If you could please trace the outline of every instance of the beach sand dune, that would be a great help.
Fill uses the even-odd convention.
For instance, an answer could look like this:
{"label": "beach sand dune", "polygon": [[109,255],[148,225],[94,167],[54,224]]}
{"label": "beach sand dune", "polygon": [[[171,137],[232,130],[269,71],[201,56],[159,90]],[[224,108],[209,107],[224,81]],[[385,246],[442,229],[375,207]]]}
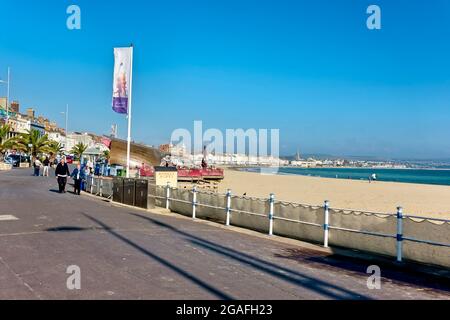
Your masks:
{"label": "beach sand dune", "polygon": [[219,192],[225,193],[227,189],[231,189],[234,195],[243,195],[266,198],[273,192],[278,200],[317,205],[322,205],[325,200],[330,200],[330,207],[370,211],[396,213],[396,206],[403,206],[405,214],[450,219],[450,186],[444,186],[385,182],[376,182],[370,183],[366,181],[324,178],[293,175],[264,175],[257,173],[239,171],[230,169],[225,169],[225,179],[219,184]]}

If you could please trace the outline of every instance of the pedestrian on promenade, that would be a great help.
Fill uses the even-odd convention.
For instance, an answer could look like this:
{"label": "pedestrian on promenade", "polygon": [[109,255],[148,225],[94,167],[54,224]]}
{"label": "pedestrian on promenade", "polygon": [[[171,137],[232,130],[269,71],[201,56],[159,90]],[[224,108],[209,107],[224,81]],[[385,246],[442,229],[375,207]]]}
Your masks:
{"label": "pedestrian on promenade", "polygon": [[88,159],[86,166],[87,164],[87,166],[89,169],[91,173],[93,168],[93,163],[89,160]]}
{"label": "pedestrian on promenade", "polygon": [[84,179],[85,181],[86,176],[85,175],[84,170],[81,169],[81,165],[79,163],[72,173],[71,176],[73,178],[74,182],[74,193],[78,195],[80,195],[81,189],[81,184]]}
{"label": "pedestrian on promenade", "polygon": [[36,157],[33,164],[34,168],[34,176],[39,176],[40,174],[40,168],[42,165],[41,161]]}
{"label": "pedestrian on promenade", "polygon": [[94,174],[96,176],[100,176],[100,164],[98,161],[95,165]]}
{"label": "pedestrian on promenade", "polygon": [[49,173],[50,161],[48,156],[47,155],[43,162],[44,167],[43,168],[43,174],[41,175],[48,177],[49,175]]}
{"label": "pedestrian on promenade", "polygon": [[57,178],[59,189],[59,193],[66,193],[65,188],[67,181],[67,177],[70,176],[70,172],[67,163],[65,163],[65,158],[61,158],[60,162],[57,166],[55,172],[55,174]]}
{"label": "pedestrian on promenade", "polygon": [[83,169],[85,178],[82,182],[82,190],[86,191],[86,183],[85,183],[90,175],[90,173],[91,173],[89,168],[86,164]]}

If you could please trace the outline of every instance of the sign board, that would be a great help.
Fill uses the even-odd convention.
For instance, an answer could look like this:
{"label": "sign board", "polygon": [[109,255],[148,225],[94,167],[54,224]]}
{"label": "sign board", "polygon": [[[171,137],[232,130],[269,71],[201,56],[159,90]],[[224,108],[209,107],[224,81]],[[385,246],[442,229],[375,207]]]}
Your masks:
{"label": "sign board", "polygon": [[155,182],[157,186],[167,186],[168,183],[172,188],[177,188],[178,174],[177,168],[173,167],[155,167]]}

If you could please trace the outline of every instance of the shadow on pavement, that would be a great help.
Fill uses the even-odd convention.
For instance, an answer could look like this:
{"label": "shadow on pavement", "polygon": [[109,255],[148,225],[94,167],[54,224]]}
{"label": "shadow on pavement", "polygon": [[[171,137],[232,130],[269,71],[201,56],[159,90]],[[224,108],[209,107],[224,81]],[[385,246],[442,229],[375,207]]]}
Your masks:
{"label": "shadow on pavement", "polygon": [[241,252],[217,244],[182,231],[170,225],[146,216],[138,214],[130,213],[132,215],[148,221],[156,225],[170,230],[186,237],[194,244],[224,256],[249,265],[260,271],[264,272],[272,276],[288,282],[295,285],[309,289],[328,298],[337,299],[363,299],[368,300],[372,298],[358,293],[301,273],[297,271],[294,271],[271,262],[265,261]]}
{"label": "shadow on pavement", "polygon": [[[68,191],[66,187],[66,192],[65,192],[66,194],[77,195],[79,195],[74,192],[75,191],[69,190]],[[59,195],[59,190],[57,189],[49,189],[49,192],[56,193],[58,193]]]}
{"label": "shadow on pavement", "polygon": [[225,300],[232,300],[233,298],[225,293],[215,288],[194,276],[177,266],[173,264],[153,253],[144,248],[120,234],[115,231],[107,225],[101,221],[85,213],[82,213],[85,217],[92,221],[96,223],[112,235],[140,252],[153,259],[194,283],[217,297],[217,298]]}
{"label": "shadow on pavement", "polygon": [[346,257],[340,256],[336,254],[325,254],[315,253],[310,250],[302,250],[290,248],[284,250],[285,254],[277,254],[276,256],[280,258],[288,259],[300,262],[312,263],[315,267],[319,268],[339,271],[342,270],[347,270],[349,274],[365,274],[368,266],[375,264],[381,268],[383,278],[388,279],[394,282],[409,285],[424,287],[431,292],[434,290],[440,290],[450,292],[449,282],[448,279],[436,276],[424,277],[424,274],[410,269],[407,270],[401,265],[396,268],[381,261],[373,262],[369,263],[360,258]]}
{"label": "shadow on pavement", "polygon": [[81,231],[92,230],[92,228],[85,228],[73,226],[62,226],[60,227],[49,228],[44,231],[51,232],[77,232]]}

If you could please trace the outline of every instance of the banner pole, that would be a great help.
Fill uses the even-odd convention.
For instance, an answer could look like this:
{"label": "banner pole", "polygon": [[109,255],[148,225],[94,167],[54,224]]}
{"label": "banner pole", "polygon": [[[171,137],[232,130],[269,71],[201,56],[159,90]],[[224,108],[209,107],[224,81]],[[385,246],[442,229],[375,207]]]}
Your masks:
{"label": "banner pole", "polygon": [[133,44],[131,44],[130,51],[131,49],[130,60],[130,66],[131,64],[130,73],[129,94],[128,118],[128,127],[127,146],[127,166],[126,177],[130,179],[130,165],[131,133],[131,128],[132,106],[132,90],[133,68]]}
{"label": "banner pole", "polygon": [[8,67],[7,71],[7,93],[6,110],[6,118],[8,121],[9,117],[9,113],[10,97],[10,67]]}

